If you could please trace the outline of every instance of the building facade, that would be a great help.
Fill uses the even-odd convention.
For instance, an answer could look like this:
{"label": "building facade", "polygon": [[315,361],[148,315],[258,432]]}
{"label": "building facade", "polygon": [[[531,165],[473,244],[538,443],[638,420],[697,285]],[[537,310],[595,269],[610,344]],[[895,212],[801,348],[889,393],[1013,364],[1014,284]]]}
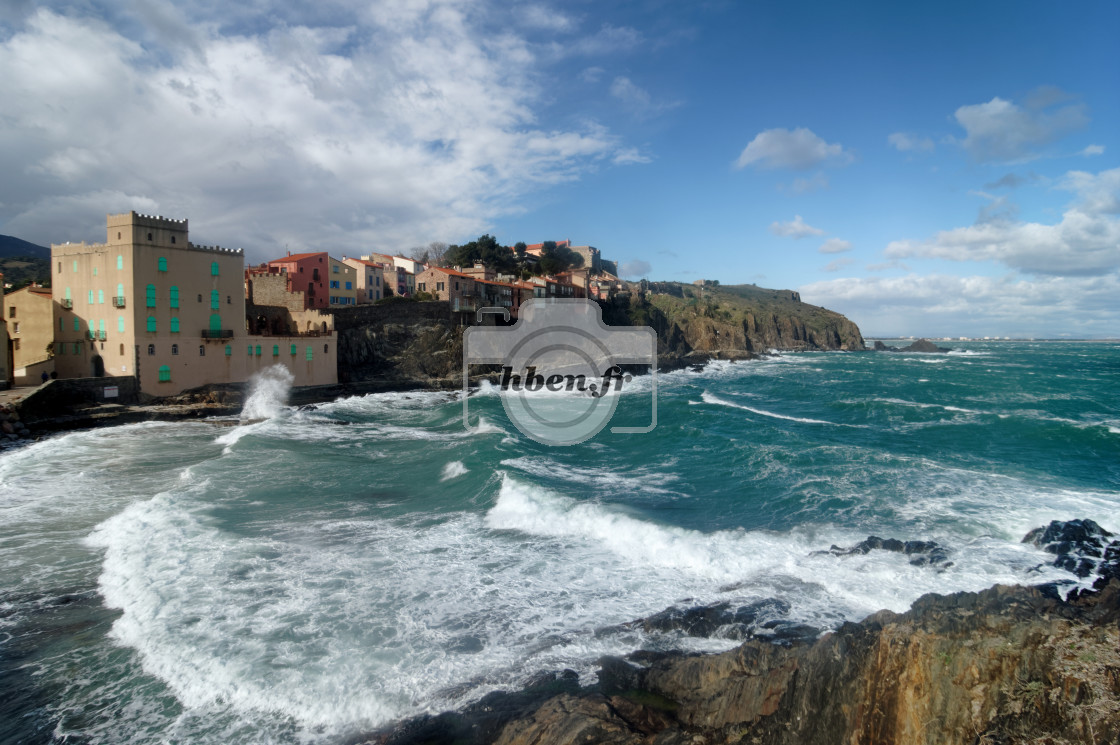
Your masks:
{"label": "building facade", "polygon": [[357,303],[361,305],[374,303],[383,298],[384,268],[381,263],[370,260],[348,258],[344,257],[343,262],[354,269],[356,273]]}
{"label": "building facade", "polygon": [[107,241],[103,244],[68,243],[51,245],[52,292],[57,314],[54,327],[55,369],[60,377],[136,376],[143,394],[161,397],[208,384],[246,381],[251,374],[268,365],[282,363],[294,373],[297,385],[326,384],[337,380],[336,355],[330,342],[325,353],[321,341],[294,337],[248,336],[246,324],[243,251],[189,243],[188,221],[131,213],[107,216]]}
{"label": "building facade", "polygon": [[[10,344],[7,329],[6,314],[0,311],[0,390],[5,390],[12,384],[11,375],[12,368]],[[3,274],[0,273],[0,295],[4,286]]]}
{"label": "building facade", "polygon": [[49,376],[54,370],[54,334],[56,311],[51,289],[32,285],[4,295],[4,310],[7,322],[6,326],[12,349],[11,374],[14,384],[20,386],[41,384],[44,372]]}
{"label": "building facade", "polygon": [[357,304],[356,275],[354,268],[330,256],[325,252],[291,254],[268,262],[268,266],[283,270],[287,273],[289,292],[304,292],[307,308],[324,309]]}

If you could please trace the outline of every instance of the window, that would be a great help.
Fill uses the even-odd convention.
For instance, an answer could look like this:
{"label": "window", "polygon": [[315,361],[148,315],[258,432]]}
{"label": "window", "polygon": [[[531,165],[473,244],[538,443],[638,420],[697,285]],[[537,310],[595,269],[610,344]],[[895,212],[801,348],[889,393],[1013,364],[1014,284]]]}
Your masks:
{"label": "window", "polygon": [[218,309],[220,306],[220,293],[216,290],[211,290],[211,309]]}
{"label": "window", "polygon": [[445,283],[443,282],[437,282],[436,285],[436,290],[437,292],[444,291],[445,289]]}
{"label": "window", "polygon": [[309,345],[306,348],[306,361],[313,361],[313,347]]}
{"label": "window", "polygon": [[100,340],[105,340],[106,336],[106,328],[105,319],[98,320],[98,335]]}
{"label": "window", "polygon": [[273,350],[272,353],[274,357],[279,356],[280,352],[279,349],[280,349],[278,344],[277,344],[273,346]]}
{"label": "window", "polygon": [[57,264],[58,269],[58,273],[61,274],[62,272],[62,264],[63,263],[59,262]]}
{"label": "window", "polygon": [[324,347],[324,351],[323,349],[324,354],[328,354],[329,350],[329,345],[325,344]]}
{"label": "window", "polygon": [[213,333],[221,333],[222,325],[220,314],[211,314],[209,321],[209,330]]}
{"label": "window", "polygon": [[71,300],[71,291],[70,287],[66,287],[65,289],[65,293],[64,297],[67,301]]}
{"label": "window", "polygon": [[163,272],[167,272],[168,268],[167,265],[167,261],[166,257],[160,256],[162,257],[158,257],[158,271]]}
{"label": "window", "polygon": [[171,378],[170,367],[167,365],[162,365],[159,369],[159,382],[170,382]]}
{"label": "window", "polygon": [[62,318],[60,316],[59,321],[59,330],[60,332],[64,330],[64,323]]}
{"label": "window", "polygon": [[73,260],[72,265],[72,271],[75,273],[79,272],[78,271],[78,262],[77,260]]}
{"label": "window", "polygon": [[345,289],[349,290],[353,289],[351,281],[346,281],[345,284]]}
{"label": "window", "polygon": [[418,284],[418,290],[422,292],[426,291],[426,283],[423,283],[423,282]]}
{"label": "window", "polygon": [[[122,283],[118,283],[117,288],[116,297],[118,303],[123,303],[124,297],[124,286]],[[123,307],[123,305],[118,305],[118,307]]]}
{"label": "window", "polygon": [[262,348],[261,345],[256,345],[255,349],[255,353],[257,357],[261,356],[261,352]]}
{"label": "window", "polygon": [[379,276],[375,277],[375,283],[377,287],[380,287],[380,282],[381,278],[382,277]]}
{"label": "window", "polygon": [[201,303],[203,299],[202,295],[200,294],[198,294],[197,298],[197,302]]}
{"label": "window", "polygon": [[459,290],[459,283],[460,282],[456,281],[454,287],[455,285],[455,290]]}
{"label": "window", "polygon": [[291,343],[291,348],[290,352],[293,357],[297,354],[297,345],[293,343],[292,345]]}
{"label": "window", "polygon": [[94,292],[92,289],[88,291],[88,304],[92,305],[95,301],[94,298]]}
{"label": "window", "polygon": [[176,286],[171,286],[169,292],[169,296],[170,308],[177,309],[180,307],[180,297],[179,288]]}
{"label": "window", "polygon": [[173,244],[177,243],[176,242],[176,238],[175,236],[171,236],[170,238],[170,242]]}
{"label": "window", "polygon": [[148,316],[147,319],[146,330],[153,333],[157,331],[157,324],[155,316]]}
{"label": "window", "polygon": [[367,290],[367,299],[373,300],[373,290],[371,290],[373,289]]}
{"label": "window", "polygon": [[148,241],[152,241],[153,239],[153,234],[151,233],[147,233],[147,239]]}
{"label": "window", "polygon": [[14,306],[9,306],[9,318],[15,318],[17,314],[17,308]]}
{"label": "window", "polygon": [[118,316],[118,323],[117,325],[119,333],[125,333],[125,320],[123,316]]}
{"label": "window", "polygon": [[15,322],[14,325],[14,333],[19,333],[20,331],[20,326],[19,322]]}
{"label": "window", "polygon": [[[123,262],[123,255],[118,255],[116,259],[117,263],[117,269],[122,271],[124,267]],[[118,238],[121,236],[118,232]]]}
{"label": "window", "polygon": [[338,265],[332,265],[332,273],[339,273],[339,269],[340,270]]}
{"label": "window", "polygon": [[253,353],[253,345],[249,343],[248,348],[248,356],[252,357]]}
{"label": "window", "polygon": [[73,329],[75,332],[80,331],[80,319],[76,317],[73,320]]}
{"label": "window", "polygon": [[65,342],[57,342],[57,353],[61,355],[66,353],[66,347]]}
{"label": "window", "polygon": [[155,345],[153,344],[149,344],[148,347],[147,351],[149,356],[154,356],[155,354]]}
{"label": "window", "polygon": [[220,276],[219,271],[219,266],[218,262],[214,261],[211,265],[211,276]]}
{"label": "window", "polygon": [[171,352],[173,356],[177,356],[179,352],[179,349],[178,344],[172,344],[171,348]]}
{"label": "window", "polygon": [[98,290],[98,304],[104,304],[104,291],[102,290]]}
{"label": "window", "polygon": [[21,340],[17,338],[13,338],[15,339],[12,339],[13,346],[13,350],[16,351],[20,350],[20,344]]}
{"label": "window", "polygon": [[225,344],[225,355],[229,358],[232,354],[232,345],[227,344],[226,346]]}
{"label": "window", "polygon": [[156,308],[156,289],[154,284],[148,284],[146,287],[146,307],[151,308]]}
{"label": "window", "polygon": [[119,355],[123,357],[125,353],[125,348],[123,343],[122,342],[119,346]]}
{"label": "window", "polygon": [[98,276],[98,268],[96,267],[94,267],[92,271],[94,277]]}
{"label": "window", "polygon": [[333,280],[329,282],[329,284],[330,288],[334,289],[338,289],[339,287],[339,283],[337,280]]}
{"label": "window", "polygon": [[121,232],[118,231],[117,238],[119,241],[121,238]]}
{"label": "window", "polygon": [[78,355],[76,354],[81,354],[82,350],[82,346],[80,342],[73,342],[73,354]]}
{"label": "window", "polygon": [[170,329],[171,333],[180,333],[180,319],[174,315],[170,320]]}
{"label": "window", "polygon": [[227,295],[227,305],[232,303],[231,296],[229,295]]}
{"label": "window", "polygon": [[205,356],[205,345],[199,345],[199,356]]}

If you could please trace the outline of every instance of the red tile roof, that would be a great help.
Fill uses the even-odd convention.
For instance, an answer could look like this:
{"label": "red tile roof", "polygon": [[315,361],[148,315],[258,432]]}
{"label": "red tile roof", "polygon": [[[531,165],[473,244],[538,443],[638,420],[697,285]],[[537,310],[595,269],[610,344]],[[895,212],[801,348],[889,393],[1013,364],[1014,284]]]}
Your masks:
{"label": "red tile roof", "polygon": [[312,252],[306,253],[293,254],[269,261],[268,264],[273,264],[293,262],[302,260],[326,255],[327,252]]}

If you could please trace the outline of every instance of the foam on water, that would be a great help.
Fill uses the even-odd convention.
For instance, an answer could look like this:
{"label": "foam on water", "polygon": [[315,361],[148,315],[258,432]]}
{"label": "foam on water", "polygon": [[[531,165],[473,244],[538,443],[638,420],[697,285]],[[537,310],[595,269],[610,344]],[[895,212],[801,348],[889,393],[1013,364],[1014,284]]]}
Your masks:
{"label": "foam on water", "polygon": [[[836,427],[836,423],[817,419],[796,417],[779,414],[731,402],[718,397],[705,391],[702,395],[704,403],[715,404],[748,411],[755,414],[772,418],[803,423],[832,425]],[[843,426],[852,426],[850,425],[840,425]]]}
{"label": "foam on water", "polygon": [[445,481],[461,476],[469,472],[462,461],[453,461],[448,463],[443,467],[440,480]]}
{"label": "foam on water", "polygon": [[263,370],[250,378],[250,393],[243,407],[241,417],[242,421],[249,420],[270,419],[276,417],[284,408],[294,380],[294,375],[283,365],[277,364]]}

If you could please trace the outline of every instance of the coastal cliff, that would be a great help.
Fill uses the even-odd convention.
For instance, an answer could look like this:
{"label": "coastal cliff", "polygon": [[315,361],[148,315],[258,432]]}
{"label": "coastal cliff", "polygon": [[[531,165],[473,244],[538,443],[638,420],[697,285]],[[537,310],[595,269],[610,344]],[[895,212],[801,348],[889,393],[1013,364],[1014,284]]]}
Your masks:
{"label": "coastal cliff", "polygon": [[[1120,740],[1120,541],[1090,520],[1074,520],[1037,529],[1022,539],[1056,556],[1053,563],[1081,577],[1096,577],[1092,590],[1075,591],[1063,600],[1057,584],[1036,587],[996,586],[984,591],[921,596],[905,614],[882,611],[828,633],[748,639],[736,649],[716,655],[641,652],[599,660],[598,683],[582,689],[571,671],[542,675],[522,692],[494,693],[463,710],[414,719],[360,742],[396,745],[419,743],[530,745],[609,743],[616,745],[713,745],[717,743],[775,745],[891,745],[1115,743]],[[673,621],[692,634],[697,619],[718,619],[725,609],[713,607],[661,614],[637,623]],[[912,545],[872,537],[850,550],[905,550]],[[927,560],[938,560],[937,544],[912,544]]]}
{"label": "coastal cliff", "polygon": [[[795,291],[758,288],[750,285],[703,288],[676,283],[631,283],[628,290],[601,304],[605,323],[616,326],[647,325],[657,331],[659,362],[664,369],[716,359],[745,359],[770,350],[861,350],[865,347],[859,328],[846,317],[826,309],[801,302]],[[401,302],[333,311],[339,348],[339,382],[346,383],[369,381],[412,381],[418,384],[453,385],[462,376],[462,327],[444,302]]]}

